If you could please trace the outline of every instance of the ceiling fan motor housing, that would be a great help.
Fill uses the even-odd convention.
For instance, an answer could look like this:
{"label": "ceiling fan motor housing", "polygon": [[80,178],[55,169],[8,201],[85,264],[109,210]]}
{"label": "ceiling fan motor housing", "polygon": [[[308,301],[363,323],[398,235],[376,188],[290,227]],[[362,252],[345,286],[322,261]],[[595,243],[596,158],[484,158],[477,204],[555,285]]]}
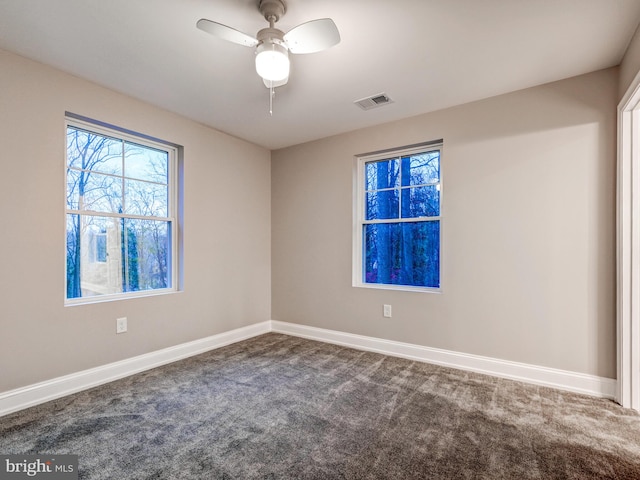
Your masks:
{"label": "ceiling fan motor housing", "polygon": [[277,22],[286,12],[286,6],[283,0],[260,0],[259,9],[261,13],[267,21],[272,22],[270,21]]}
{"label": "ceiling fan motor housing", "polygon": [[279,44],[285,46],[284,37],[284,32],[278,29],[274,28],[264,28],[257,33],[256,38],[260,43],[274,43]]}

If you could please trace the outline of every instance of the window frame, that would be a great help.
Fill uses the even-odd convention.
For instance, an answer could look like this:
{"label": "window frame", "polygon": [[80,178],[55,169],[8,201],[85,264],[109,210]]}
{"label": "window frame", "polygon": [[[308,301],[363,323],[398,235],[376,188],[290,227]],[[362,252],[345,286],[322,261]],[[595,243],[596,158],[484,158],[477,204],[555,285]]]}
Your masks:
{"label": "window frame", "polygon": [[[64,217],[64,225],[66,225],[68,215],[73,214],[128,219],[142,219],[166,221],[170,232],[168,253],[170,257],[168,263],[169,272],[168,279],[170,283],[170,287],[71,298],[67,298],[67,230],[65,226],[64,274],[63,285],[65,306],[72,306],[175,293],[179,291],[179,224],[179,189],[178,167],[180,147],[175,144],[108,124],[81,117],[67,112],[64,124],[65,145],[63,159]],[[67,203],[67,185],[68,157],[67,132],[70,127],[122,141],[166,152],[168,157],[167,180],[167,216],[163,217],[84,210],[70,209]]]}
{"label": "window frame", "polygon": [[[443,221],[443,139],[356,155],[353,164],[353,204],[352,287],[430,293],[442,293],[442,257],[443,247],[442,243]],[[439,251],[439,262],[438,269],[439,287],[427,287],[395,284],[373,283],[365,283],[363,234],[364,226],[368,224],[383,223],[420,223],[430,221],[439,221],[438,243]],[[369,162],[394,159],[435,150],[439,150],[439,194],[440,210],[438,216],[411,218],[401,218],[370,220],[366,220],[365,207],[365,165]],[[398,189],[401,197],[402,185]]]}

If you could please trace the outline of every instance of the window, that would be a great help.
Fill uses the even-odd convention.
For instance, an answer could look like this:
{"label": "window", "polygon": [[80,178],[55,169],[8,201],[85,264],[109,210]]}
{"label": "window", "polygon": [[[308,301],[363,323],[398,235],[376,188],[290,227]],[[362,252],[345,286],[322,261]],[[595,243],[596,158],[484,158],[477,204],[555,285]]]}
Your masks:
{"label": "window", "polygon": [[440,288],[440,231],[441,209],[441,181],[440,166],[442,146],[440,142],[356,157],[356,216],[354,242],[354,285],[415,290],[431,290]]}
{"label": "window", "polygon": [[89,297],[92,302],[101,298],[117,298],[174,290],[176,230],[175,213],[176,209],[175,188],[176,149],[165,144],[73,119],[68,119],[66,134],[66,303],[78,303]]}

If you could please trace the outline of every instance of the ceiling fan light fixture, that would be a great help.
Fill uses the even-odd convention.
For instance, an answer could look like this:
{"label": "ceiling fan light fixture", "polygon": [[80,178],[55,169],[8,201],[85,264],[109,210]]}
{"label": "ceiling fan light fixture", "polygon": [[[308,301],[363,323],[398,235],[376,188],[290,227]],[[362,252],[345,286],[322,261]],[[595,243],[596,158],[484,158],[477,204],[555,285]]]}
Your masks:
{"label": "ceiling fan light fixture", "polygon": [[259,30],[255,38],[231,27],[214,21],[203,18],[196,22],[197,28],[220,39],[248,47],[256,47],[255,54],[255,64],[257,73],[263,80],[265,86],[271,90],[270,99],[274,97],[274,88],[287,84],[290,70],[289,54],[306,54],[318,52],[328,49],[340,42],[340,34],[333,20],[326,18],[308,21],[297,26],[285,33],[274,26],[287,11],[285,0],[259,0],[258,9],[268,23],[268,27]]}
{"label": "ceiling fan light fixture", "polygon": [[282,81],[289,76],[290,62],[288,56],[288,50],[285,46],[273,41],[265,41],[257,46],[256,51],[255,63],[257,72],[264,80],[276,82]]}

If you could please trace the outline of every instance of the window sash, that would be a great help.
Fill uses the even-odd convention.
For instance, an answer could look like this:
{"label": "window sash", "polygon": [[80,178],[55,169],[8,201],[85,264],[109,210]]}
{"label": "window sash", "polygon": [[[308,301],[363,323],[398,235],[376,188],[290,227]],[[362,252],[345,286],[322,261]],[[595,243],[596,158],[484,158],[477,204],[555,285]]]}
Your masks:
{"label": "window sash", "polygon": [[[81,171],[114,177],[122,181],[122,200],[126,201],[126,194],[124,184],[125,180],[133,180],[166,187],[166,216],[149,215],[120,212],[114,212],[74,208],[70,208],[65,194],[65,222],[69,215],[79,215],[83,217],[103,217],[131,221],[142,220],[152,222],[166,222],[168,234],[167,240],[168,246],[167,287],[133,291],[123,291],[116,293],[68,298],[65,292],[65,305],[81,304],[168,293],[178,291],[178,280],[177,276],[178,268],[177,222],[178,196],[177,188],[178,154],[177,148],[171,144],[152,139],[139,137],[115,127],[109,128],[83,120],[72,117],[66,117],[65,130],[65,139],[68,127],[102,136],[115,141],[123,143],[123,166],[125,145],[139,146],[143,148],[156,150],[167,154],[167,163],[166,182],[154,181],[143,179],[128,175],[124,171],[120,174],[112,174],[93,169],[85,169],[68,165],[68,152],[65,147],[65,166],[64,170],[65,192],[69,194],[67,183],[68,170]],[[68,262],[65,262],[65,278],[67,278]]]}

